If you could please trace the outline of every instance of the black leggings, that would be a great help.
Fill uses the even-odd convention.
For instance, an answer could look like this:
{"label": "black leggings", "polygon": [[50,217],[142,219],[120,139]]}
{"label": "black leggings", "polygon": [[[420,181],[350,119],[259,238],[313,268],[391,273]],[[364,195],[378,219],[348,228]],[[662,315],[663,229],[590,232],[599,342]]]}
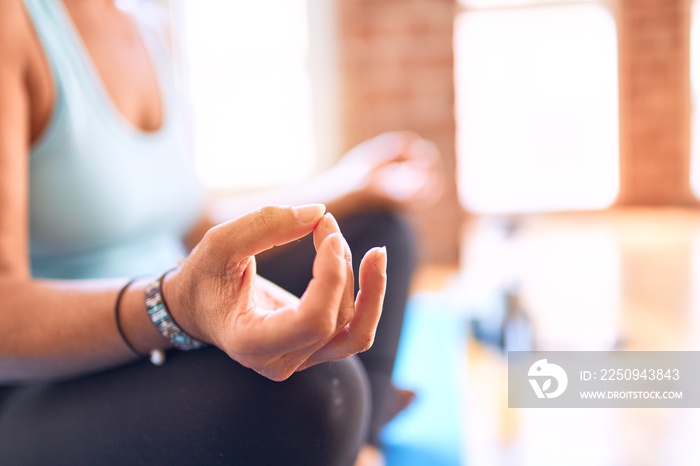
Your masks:
{"label": "black leggings", "polygon": [[[295,374],[285,382],[272,382],[241,366],[216,348],[187,352],[171,352],[165,365],[158,368],[144,361],[72,380],[0,389],[0,464],[25,465],[255,465],[351,466],[360,446],[367,441],[376,443],[384,404],[390,389],[390,379],[402,324],[408,284],[413,266],[413,244],[405,226],[392,215],[378,213],[359,216],[340,223],[357,262],[370,246],[386,245],[389,257],[388,273],[389,281],[384,312],[373,348],[359,357],[320,365]],[[310,277],[303,276],[313,259],[311,241],[305,240],[259,260],[259,272],[293,292],[303,291]]]}

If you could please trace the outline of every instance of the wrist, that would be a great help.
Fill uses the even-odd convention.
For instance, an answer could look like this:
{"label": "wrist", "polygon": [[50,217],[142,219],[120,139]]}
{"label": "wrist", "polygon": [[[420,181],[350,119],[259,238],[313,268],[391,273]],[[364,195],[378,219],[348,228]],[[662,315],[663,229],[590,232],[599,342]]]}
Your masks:
{"label": "wrist", "polygon": [[192,293],[186,292],[187,287],[183,286],[184,275],[180,266],[164,274],[160,283],[161,288],[160,292],[166,303],[168,313],[179,328],[188,336],[200,342],[209,343],[212,341],[211,337],[201,329],[194,315],[195,308],[191,298]]}

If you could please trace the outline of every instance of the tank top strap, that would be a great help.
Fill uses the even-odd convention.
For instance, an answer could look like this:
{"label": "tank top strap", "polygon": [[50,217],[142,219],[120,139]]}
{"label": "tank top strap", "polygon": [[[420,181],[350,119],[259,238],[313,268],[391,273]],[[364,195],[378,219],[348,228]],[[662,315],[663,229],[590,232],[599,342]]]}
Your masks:
{"label": "tank top strap", "polygon": [[59,82],[54,83],[59,99],[65,90],[68,83],[59,81],[73,78],[74,84],[78,84],[82,91],[91,93],[91,97],[96,97],[99,92],[95,85],[95,72],[92,68],[92,63],[87,59],[83,44],[61,0],[24,0],[25,5],[52,71],[53,78]]}

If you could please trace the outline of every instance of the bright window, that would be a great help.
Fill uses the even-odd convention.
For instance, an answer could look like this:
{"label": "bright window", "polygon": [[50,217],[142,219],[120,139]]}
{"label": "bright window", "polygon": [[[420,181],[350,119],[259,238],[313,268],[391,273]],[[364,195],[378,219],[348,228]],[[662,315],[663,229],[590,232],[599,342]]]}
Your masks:
{"label": "bright window", "polygon": [[304,177],[314,169],[316,160],[310,75],[307,64],[308,44],[307,4],[305,0],[234,1],[227,0],[181,1],[184,51],[194,119],[194,148],[201,177],[208,186],[215,188],[238,188],[263,187],[282,184]]}
{"label": "bright window", "polygon": [[456,19],[455,46],[458,135],[458,181],[461,201],[467,209],[481,213],[504,213],[592,209],[608,207],[615,199],[619,188],[619,149],[617,43],[615,22],[608,9],[596,3],[539,2],[500,0],[496,9],[493,2],[472,0],[463,2],[466,10]]}

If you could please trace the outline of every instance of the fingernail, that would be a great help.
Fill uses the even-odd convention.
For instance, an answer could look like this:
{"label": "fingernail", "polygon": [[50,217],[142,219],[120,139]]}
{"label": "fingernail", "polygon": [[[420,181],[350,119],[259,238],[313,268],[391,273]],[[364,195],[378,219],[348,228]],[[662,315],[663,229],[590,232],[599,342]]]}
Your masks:
{"label": "fingernail", "polygon": [[336,230],[339,230],[339,227],[337,221],[333,215],[329,212],[324,215],[328,222],[330,227]]}
{"label": "fingernail", "polygon": [[387,267],[387,259],[388,259],[386,246],[384,246],[380,248],[380,250],[384,254],[380,254],[378,259],[376,263],[378,268],[382,274],[386,275]]}
{"label": "fingernail", "polygon": [[292,209],[297,220],[302,223],[307,223],[318,220],[322,217],[326,210],[325,205],[321,204],[309,204],[293,207]]}

